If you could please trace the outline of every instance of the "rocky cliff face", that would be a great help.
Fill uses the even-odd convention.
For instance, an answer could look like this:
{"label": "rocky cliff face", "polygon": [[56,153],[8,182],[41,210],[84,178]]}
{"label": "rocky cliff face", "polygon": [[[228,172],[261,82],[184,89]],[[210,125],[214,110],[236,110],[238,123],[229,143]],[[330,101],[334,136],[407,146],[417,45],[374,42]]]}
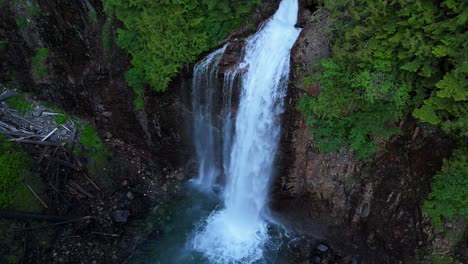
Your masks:
{"label": "rocky cliff face", "polygon": [[[154,221],[151,228],[130,232],[128,224],[122,222],[144,216],[153,205],[166,203],[176,191],[172,188],[185,177],[180,169],[187,162],[191,149],[184,133],[190,133],[180,121],[187,111],[182,101],[188,78],[188,70],[182,71],[165,94],[148,90],[145,95],[146,104],[144,110],[134,110],[134,92],[127,85],[123,75],[130,66],[130,56],[114,44],[115,31],[119,24],[115,19],[104,15],[101,1],[93,0],[33,1],[29,0],[13,1],[0,1],[0,84],[28,92],[36,99],[51,102],[66,112],[86,119],[94,125],[113,153],[113,157],[106,166],[107,172],[102,180],[110,184],[102,185],[93,178],[101,188],[97,189],[84,180],[82,172],[71,172],[56,181],[54,174],[48,172],[44,163],[38,165],[36,169],[45,183],[53,183],[60,191],[48,189],[41,195],[51,207],[43,213],[90,216],[95,220],[73,225],[61,225],[56,229],[48,228],[44,231],[50,238],[31,236],[28,242],[28,252],[24,254],[22,261],[28,263],[118,263],[127,258],[138,245],[138,237],[147,235],[140,232],[158,233],[159,223]],[[76,182],[94,198],[88,199],[66,191],[71,181]],[[115,234],[112,238],[92,234],[98,229],[103,234]],[[12,246],[2,251],[12,254]],[[38,57],[39,51],[45,51],[46,56]],[[0,262],[4,263],[5,259],[1,255]]]}
{"label": "rocky cliff face", "polygon": [[[330,37],[327,28],[327,11],[322,9],[312,13],[303,7],[300,20],[303,30],[293,50],[291,83],[287,100],[287,108],[283,118],[283,133],[279,156],[279,174],[273,189],[272,207],[282,221],[304,239],[296,245],[299,253],[298,261],[305,263],[312,261],[331,261],[338,263],[349,263],[350,261],[370,263],[383,263],[414,262],[418,251],[430,245],[432,233],[430,222],[421,210],[422,203],[429,190],[432,176],[441,167],[442,159],[450,153],[450,142],[444,138],[442,132],[432,130],[410,119],[401,121],[402,135],[395,137],[384,143],[386,151],[367,161],[360,160],[350,151],[343,149],[336,153],[323,154],[319,152],[303,117],[296,109],[299,98],[304,94],[317,95],[321,92],[319,84],[308,87],[301,82],[302,76],[317,73],[317,63],[329,57],[331,52]],[[335,255],[325,256],[315,253],[320,242],[332,246]]]}
{"label": "rocky cliff face", "polygon": [[[184,88],[183,78],[176,78],[167,94],[149,92],[146,96],[147,101],[145,109],[137,111],[133,105],[134,93],[127,85],[123,75],[129,68],[130,57],[114,44],[115,31],[119,24],[115,19],[104,14],[101,1],[90,0],[82,1],[73,0],[59,1],[26,1],[2,1],[0,12],[0,40],[5,43],[0,56],[2,56],[0,82],[13,84],[21,90],[32,92],[41,99],[50,101],[72,114],[86,117],[95,124],[102,133],[106,132],[127,142],[148,149],[172,162],[177,163],[189,147],[185,147],[181,140],[183,127],[176,122],[184,112],[179,109],[177,93]],[[45,68],[45,74],[34,74],[37,69],[33,58],[40,48],[48,49],[48,55],[39,67]]]}

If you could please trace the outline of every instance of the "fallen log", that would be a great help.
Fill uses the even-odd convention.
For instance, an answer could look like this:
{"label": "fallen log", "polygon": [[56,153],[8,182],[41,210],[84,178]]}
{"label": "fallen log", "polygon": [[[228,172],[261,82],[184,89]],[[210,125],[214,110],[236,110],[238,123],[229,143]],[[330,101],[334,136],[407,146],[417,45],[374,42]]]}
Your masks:
{"label": "fallen log", "polygon": [[45,157],[51,161],[52,161],[61,165],[72,169],[76,171],[81,171],[81,168],[70,162],[55,158],[50,155],[45,155]]}
{"label": "fallen log", "polygon": [[0,127],[3,127],[4,129],[8,129],[8,130],[16,132],[16,131],[20,131],[19,130],[12,126],[4,122],[0,121]]}
{"label": "fallen log", "polygon": [[3,93],[0,96],[0,102],[5,101],[3,100],[7,100],[13,97],[17,94],[16,91],[7,91]]}
{"label": "fallen log", "polygon": [[15,119],[18,119],[31,125],[40,129],[44,128],[43,127],[23,117],[10,111],[3,109],[0,108],[0,110],[4,113],[8,114],[9,115]]}
{"label": "fallen log", "polygon": [[8,135],[12,136],[25,137],[41,137],[35,134],[31,134],[19,132],[14,132],[1,129],[0,130],[0,134]]}
{"label": "fallen log", "polygon": [[74,127],[70,138],[70,156],[72,160],[73,158],[73,154],[74,156],[73,152],[75,144],[76,134],[77,130],[76,127]]}
{"label": "fallen log", "polygon": [[76,216],[65,216],[51,215],[36,213],[24,212],[20,211],[4,210],[0,210],[0,217],[6,218],[23,219],[27,218],[28,219],[39,220],[43,221],[58,222],[68,221],[79,218]]}
{"label": "fallen log", "polygon": [[18,139],[20,140],[12,140],[10,141],[15,141],[20,143],[31,144],[38,145],[55,146],[60,147],[65,145],[65,143],[59,142],[40,141],[34,140],[22,139]]}
{"label": "fallen log", "polygon": [[59,222],[52,224],[37,226],[29,228],[25,228],[20,230],[15,230],[18,231],[23,231],[28,230],[41,229],[49,227],[52,227],[60,225],[66,224],[83,221],[83,220],[87,220],[94,219],[94,217],[90,216],[86,216],[77,218],[69,220],[68,220],[61,222]]}
{"label": "fallen log", "polygon": [[75,182],[71,180],[70,179],[69,183],[71,186],[72,187],[80,192],[86,196],[88,196],[89,198],[93,198],[95,197],[88,192],[82,187],[78,184]]}

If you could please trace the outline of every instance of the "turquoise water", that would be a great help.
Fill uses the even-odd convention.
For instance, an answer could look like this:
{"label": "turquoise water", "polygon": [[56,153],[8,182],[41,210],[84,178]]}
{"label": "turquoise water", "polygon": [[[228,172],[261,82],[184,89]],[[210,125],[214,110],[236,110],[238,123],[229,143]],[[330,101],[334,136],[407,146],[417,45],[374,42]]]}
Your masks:
{"label": "turquoise water", "polygon": [[[209,216],[212,211],[222,209],[221,200],[218,194],[214,193],[207,194],[199,191],[188,183],[184,186],[180,196],[173,203],[162,208],[155,208],[153,218],[156,214],[160,220],[160,227],[161,233],[147,240],[143,244],[130,260],[129,263],[142,264],[142,263],[161,264],[173,264],[177,263],[190,264],[201,264],[210,263],[200,253],[193,251],[192,239],[194,234],[204,226],[204,220]],[[286,246],[288,240],[285,236],[283,231],[272,223],[269,227],[270,240],[264,250],[264,258],[255,264],[266,263],[270,264],[277,263],[290,263]],[[150,215],[149,221],[153,221]]]}

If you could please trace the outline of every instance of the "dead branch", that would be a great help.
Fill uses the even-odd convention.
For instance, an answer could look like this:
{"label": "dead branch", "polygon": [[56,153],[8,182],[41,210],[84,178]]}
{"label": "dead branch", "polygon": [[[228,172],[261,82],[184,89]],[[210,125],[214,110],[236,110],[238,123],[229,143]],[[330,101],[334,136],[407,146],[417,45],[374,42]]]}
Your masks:
{"label": "dead branch", "polygon": [[12,141],[16,141],[21,143],[30,144],[39,145],[54,146],[61,147],[59,146],[63,146],[67,143],[58,142],[42,141],[32,140],[24,139],[21,139],[17,140],[9,140]]}
{"label": "dead branch", "polygon": [[11,131],[14,131],[15,132],[19,130],[14,127],[4,122],[0,121],[0,126]]}
{"label": "dead branch", "polygon": [[54,134],[58,129],[57,127],[55,128],[48,134],[43,138],[42,137],[41,141],[44,141]]}
{"label": "dead branch", "polygon": [[8,135],[13,136],[24,137],[28,138],[26,137],[39,137],[38,135],[34,134],[31,133],[31,134],[26,133],[22,132],[14,132],[1,129],[0,130],[0,134]]}
{"label": "dead branch", "polygon": [[111,233],[95,232],[94,231],[90,233],[95,234],[105,236],[116,238],[120,236],[117,234]]}
{"label": "dead branch", "polygon": [[72,169],[76,171],[81,171],[81,168],[80,168],[74,164],[70,162],[59,159],[56,158],[50,155],[45,155],[45,157],[51,161],[52,161],[59,164]]}
{"label": "dead branch", "polygon": [[46,209],[50,208],[48,206],[38,195],[32,188],[31,186],[26,183],[24,183],[25,185],[35,197]]}
{"label": "dead branch", "polygon": [[67,221],[74,219],[77,219],[77,216],[64,216],[52,215],[36,213],[25,212],[9,210],[0,210],[0,217],[9,218],[20,219],[26,219],[24,218],[30,219],[44,221],[56,222]]}
{"label": "dead branch", "polygon": [[30,230],[39,229],[61,225],[75,222],[79,222],[80,221],[93,219],[95,217],[89,216],[85,216],[83,217],[77,218],[65,221],[52,224],[46,225],[44,225],[28,228],[23,229],[19,230],[15,230],[17,231],[21,231]]}
{"label": "dead branch", "polygon": [[37,164],[40,164],[46,155],[48,151],[50,148],[50,146],[45,146],[43,150],[43,151],[39,157],[38,162],[37,160]]}
{"label": "dead branch", "polygon": [[62,124],[59,126],[61,126],[69,132],[72,132],[70,129]]}
{"label": "dead branch", "polygon": [[101,191],[101,189],[89,178],[86,174],[82,173],[85,178],[99,191]]}
{"label": "dead branch", "polygon": [[42,126],[39,125],[25,118],[10,111],[0,108],[0,111],[9,115],[14,118],[22,120],[22,121],[27,123],[35,127],[42,129]]}
{"label": "dead branch", "polygon": [[64,195],[53,185],[51,184],[53,183],[48,182],[51,187],[68,203],[69,203],[69,200],[64,197],[66,196],[62,196]]}
{"label": "dead branch", "polygon": [[72,187],[90,198],[94,198],[94,196],[92,195],[83,188],[78,184],[75,182],[71,180],[70,179],[69,183],[71,186]]}
{"label": "dead branch", "polygon": [[74,127],[70,138],[70,144],[71,142],[70,151],[70,156],[72,160],[73,158],[73,152],[75,144],[76,134],[77,130],[76,127]]}

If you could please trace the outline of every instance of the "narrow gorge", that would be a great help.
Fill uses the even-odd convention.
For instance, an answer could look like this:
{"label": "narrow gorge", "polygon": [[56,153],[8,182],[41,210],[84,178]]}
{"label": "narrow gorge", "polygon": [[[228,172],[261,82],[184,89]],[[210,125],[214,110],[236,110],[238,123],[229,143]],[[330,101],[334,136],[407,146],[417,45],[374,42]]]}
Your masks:
{"label": "narrow gorge", "polygon": [[298,263],[303,264],[414,263],[457,264],[466,262],[466,166],[466,53],[466,4],[462,1],[422,2],[418,0],[392,2],[287,0],[196,1],[50,0],[0,0],[0,263],[218,263]]}

